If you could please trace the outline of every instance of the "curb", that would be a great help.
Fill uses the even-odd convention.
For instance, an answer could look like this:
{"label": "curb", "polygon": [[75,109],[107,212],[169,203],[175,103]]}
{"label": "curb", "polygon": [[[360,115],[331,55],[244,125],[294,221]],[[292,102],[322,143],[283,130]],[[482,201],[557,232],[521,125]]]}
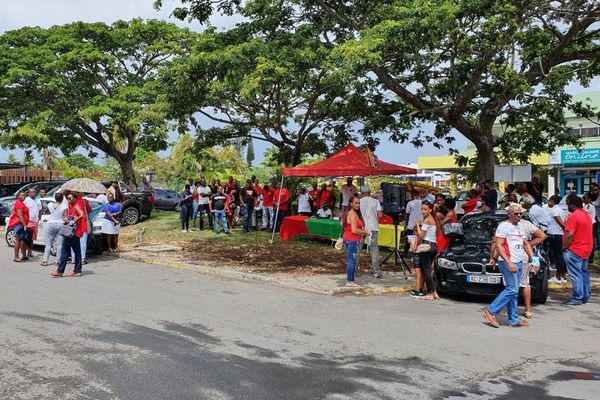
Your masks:
{"label": "curb", "polygon": [[364,297],[378,295],[383,295],[409,292],[412,287],[398,286],[375,288],[366,286],[356,289],[342,287],[331,290],[321,290],[309,287],[296,286],[265,275],[255,274],[221,268],[210,267],[180,262],[174,262],[167,259],[131,255],[122,253],[115,255],[122,259],[140,262],[151,265],[163,266],[174,269],[185,270],[215,277],[240,281],[260,282],[267,284],[272,284],[281,287],[305,291],[307,292],[339,297],[346,296],[359,296]]}

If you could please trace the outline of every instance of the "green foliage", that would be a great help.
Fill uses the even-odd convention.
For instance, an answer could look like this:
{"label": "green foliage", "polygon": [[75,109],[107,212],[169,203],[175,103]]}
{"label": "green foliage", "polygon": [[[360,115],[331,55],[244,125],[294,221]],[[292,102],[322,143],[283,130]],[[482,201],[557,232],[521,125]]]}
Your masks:
{"label": "green foliage", "polygon": [[[335,77],[357,76],[358,82],[349,98],[350,114],[365,124],[364,134],[372,141],[374,132],[386,132],[397,142],[411,141],[416,146],[428,142],[440,147],[452,143],[457,132],[475,144],[480,156],[480,179],[492,178],[496,154],[500,160],[522,162],[534,154],[551,152],[558,146],[578,143],[578,138],[566,134],[565,109],[582,116],[589,111],[585,105],[574,104],[566,89],[572,81],[587,87],[592,78],[600,74],[600,2],[593,0],[573,0],[558,2],[543,0],[522,1],[508,0],[361,0],[350,2],[331,2],[319,0],[299,0],[287,1],[255,0],[247,3],[243,13],[268,36],[278,29],[289,31],[308,26],[332,52],[334,68],[329,69]],[[215,1],[196,15],[202,0],[185,0],[185,18],[197,17],[202,23],[220,7],[232,10],[232,0]],[[494,138],[491,127],[500,122],[506,126],[506,133]],[[435,124],[433,131],[426,124]]]}
{"label": "green foliage", "polygon": [[20,163],[16,156],[12,153],[8,154],[7,163],[12,164],[20,164]]}
{"label": "green foliage", "polygon": [[[281,161],[288,165],[297,165],[304,154],[320,154],[327,150],[325,140],[336,133],[335,126],[344,125],[341,104],[349,89],[349,82],[332,75],[328,61],[330,49],[319,40],[319,32],[308,24],[289,30],[279,29],[278,25],[270,26],[270,20],[256,23],[241,23],[230,31],[219,33],[211,29],[205,32],[194,47],[190,56],[182,56],[174,62],[173,68],[165,72],[165,88],[172,106],[173,116],[181,121],[180,130],[186,132],[188,120],[197,130],[197,143],[200,148],[233,144],[238,138],[246,141],[252,139],[269,142],[280,150]],[[221,125],[219,127],[205,128],[193,117],[196,113]],[[255,11],[249,2],[247,16]],[[270,15],[277,21],[280,15]],[[280,14],[288,14],[292,11],[286,10]],[[272,8],[264,8],[268,13]]]}
{"label": "green foliage", "polygon": [[150,151],[165,149],[167,145],[167,106],[157,84],[159,70],[168,66],[173,57],[187,50],[195,35],[172,24],[154,20],[146,22],[139,20],[118,21],[109,26],[103,23],[86,23],[80,22],[48,28],[24,28],[4,33],[0,38],[0,122],[0,145],[11,148],[21,146],[42,148],[55,145],[68,155],[79,147],[98,150],[117,160],[124,178],[129,181],[134,180],[132,163],[137,146]]}

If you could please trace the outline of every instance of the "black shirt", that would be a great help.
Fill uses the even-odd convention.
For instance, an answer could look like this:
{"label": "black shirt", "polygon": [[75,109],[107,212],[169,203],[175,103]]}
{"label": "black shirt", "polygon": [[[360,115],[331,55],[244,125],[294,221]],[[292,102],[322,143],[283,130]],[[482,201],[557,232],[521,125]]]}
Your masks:
{"label": "black shirt", "polygon": [[253,187],[251,186],[244,186],[242,189],[242,199],[245,205],[249,207],[254,207],[254,200],[256,196],[256,192],[255,192]]}
{"label": "black shirt", "polygon": [[484,193],[486,205],[492,210],[490,211],[496,211],[498,206],[498,198],[497,193],[495,189],[490,189],[484,192]]}
{"label": "black shirt", "polygon": [[215,193],[217,194],[212,195],[211,197],[211,201],[213,210],[217,210],[221,211],[225,209],[225,207],[227,196],[224,194]]}
{"label": "black shirt", "polygon": [[181,193],[180,197],[181,201],[181,205],[191,207],[193,203],[193,198],[191,197],[189,199],[185,200],[182,200],[189,196],[192,196],[192,192],[189,190],[185,190]]}

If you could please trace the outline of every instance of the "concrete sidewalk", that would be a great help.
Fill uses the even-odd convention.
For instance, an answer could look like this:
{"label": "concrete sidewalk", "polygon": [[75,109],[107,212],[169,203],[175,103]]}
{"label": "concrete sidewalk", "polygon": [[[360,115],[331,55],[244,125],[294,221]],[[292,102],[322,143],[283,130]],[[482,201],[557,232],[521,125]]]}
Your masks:
{"label": "concrete sidewalk", "polygon": [[[165,257],[170,253],[163,251],[150,252],[146,251],[129,251],[118,255],[120,258],[137,261],[159,266],[192,271],[221,278],[260,283],[306,291],[325,295],[340,296],[369,296],[408,292],[415,288],[414,273],[407,273],[407,279],[401,271],[384,272],[384,279],[374,279],[370,273],[357,273],[356,282],[360,284],[361,288],[351,288],[345,287],[346,278],[345,274],[326,274],[296,275],[288,273],[259,273],[247,272],[225,266],[217,267],[187,263],[171,257]],[[570,291],[572,285],[549,284],[549,292],[561,292]],[[593,277],[592,286],[594,290],[600,290],[600,278]]]}

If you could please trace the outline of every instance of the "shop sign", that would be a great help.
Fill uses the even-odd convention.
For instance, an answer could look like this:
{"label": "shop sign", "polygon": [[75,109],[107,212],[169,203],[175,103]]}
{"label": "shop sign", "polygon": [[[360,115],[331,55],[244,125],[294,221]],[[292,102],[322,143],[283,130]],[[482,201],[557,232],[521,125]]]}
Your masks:
{"label": "shop sign", "polygon": [[588,148],[579,150],[575,149],[561,150],[561,164],[581,164],[600,163],[600,148]]}

